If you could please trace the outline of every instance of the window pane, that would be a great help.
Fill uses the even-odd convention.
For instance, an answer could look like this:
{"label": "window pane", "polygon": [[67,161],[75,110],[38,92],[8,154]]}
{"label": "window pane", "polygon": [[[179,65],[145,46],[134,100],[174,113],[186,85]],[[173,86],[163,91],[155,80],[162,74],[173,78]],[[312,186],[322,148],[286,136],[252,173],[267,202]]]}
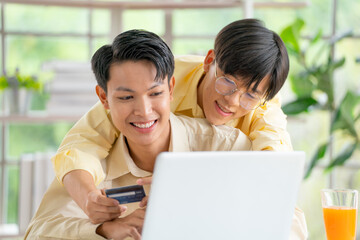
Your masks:
{"label": "window pane", "polygon": [[[302,114],[295,117],[288,117],[288,122],[287,129],[291,137],[292,143],[295,150],[305,151],[307,158],[308,163],[319,146],[323,143],[327,141],[329,134],[330,120],[330,116],[327,112],[321,111],[314,111],[309,114]],[[320,124],[313,124],[318,123]]]}
{"label": "window pane", "polygon": [[19,170],[18,166],[8,166],[6,167],[7,189],[7,199],[5,200],[7,203],[7,207],[5,208],[5,212],[7,209],[7,216],[6,223],[17,223],[18,221],[18,199],[19,179]]}
{"label": "window pane", "polygon": [[[258,18],[264,21],[267,27],[277,32],[281,30],[286,26],[293,22],[296,17],[299,17],[305,20],[306,24],[305,29],[306,34],[310,35],[314,35],[319,29],[322,29],[325,35],[329,35],[331,32],[331,1],[316,0],[312,0],[309,7],[294,10],[286,9],[271,9],[263,8],[255,9],[254,14],[255,18]],[[321,21],[318,20],[321,19]]]}
{"label": "window pane", "polygon": [[354,9],[360,9],[360,1],[344,1],[338,0],[337,3],[337,32],[343,32],[351,29],[355,32],[353,33],[359,35],[360,33],[360,27],[358,23],[360,22],[360,12]]}
{"label": "window pane", "polygon": [[93,41],[93,49],[92,54],[94,54],[98,49],[104,45],[109,44],[111,44],[112,39],[111,41],[109,38],[94,38]]}
{"label": "window pane", "polygon": [[159,10],[128,10],[123,13],[123,27],[124,31],[132,29],[145,29],[145,30],[153,32],[160,36],[164,34],[165,33],[164,12],[165,11]]}
{"label": "window pane", "polygon": [[[3,67],[2,56],[3,52],[2,51],[2,47],[0,47],[0,75],[4,74],[3,73],[3,72],[2,65]],[[2,39],[0,39],[0,46],[2,46]]]}
{"label": "window pane", "polygon": [[[1,25],[2,27],[1,21],[2,19],[1,14],[1,10],[0,13],[0,31],[1,29]],[[0,5],[0,8],[4,7],[3,6],[2,2]]]}
{"label": "window pane", "polygon": [[322,169],[314,169],[312,176],[308,179],[303,181],[298,196],[298,206],[304,211],[306,219],[309,235],[309,239],[320,240],[325,240],[325,232],[323,220],[321,201],[320,190],[327,187],[327,181],[328,175],[324,174]]}
{"label": "window pane", "polygon": [[42,37],[20,36],[10,36],[6,39],[7,51],[7,73],[13,73],[17,67],[20,69],[20,73],[27,74],[36,74],[41,68],[41,64],[47,61],[54,60],[61,60],[88,61],[88,43],[87,39],[83,38],[59,37]]}
{"label": "window pane", "polygon": [[71,123],[44,124],[39,123],[40,124],[10,124],[9,128],[7,150],[8,156],[17,160],[19,159],[22,154],[26,153],[37,152],[55,152],[60,144],[63,138],[67,132],[73,124]]}
{"label": "window pane", "polygon": [[89,11],[84,8],[71,8],[48,6],[35,6],[27,5],[7,4],[5,7],[5,29],[8,31],[17,31],[26,32],[30,31],[37,32],[60,33],[64,32],[67,33],[87,33],[89,29],[88,24],[88,19]]}
{"label": "window pane", "polygon": [[188,54],[201,55],[205,56],[208,50],[212,49],[214,44],[212,39],[176,39],[175,41],[174,39],[172,50],[174,55],[181,55]]}
{"label": "window pane", "polygon": [[[1,190],[2,192],[2,187],[1,187],[0,188],[0,198],[1,198],[0,205],[1,212],[0,215],[0,223],[4,223],[5,215],[4,215],[5,213],[3,212],[6,207],[3,205],[1,205],[1,203],[4,203],[5,197],[5,195],[4,197],[2,193]],[[3,182],[2,175],[2,166],[0,163],[0,187],[1,185],[2,186]],[[1,159],[0,162],[4,160],[2,159]]]}
{"label": "window pane", "polygon": [[[359,190],[360,188],[360,169],[355,169],[355,172],[353,172],[352,179],[351,178],[352,184],[350,187],[353,189],[355,189]],[[359,232],[360,226],[360,221],[358,220],[357,223],[357,228]],[[360,210],[358,210],[358,214],[357,219],[358,219],[360,219]],[[358,155],[357,160],[358,160],[360,159],[359,156],[360,155],[359,153]],[[358,154],[359,152],[358,150]],[[359,161],[356,161],[358,162],[359,162]]]}
{"label": "window pane", "polygon": [[297,13],[293,10],[285,9],[263,9],[259,8],[261,9],[255,9],[254,13],[254,17],[263,21],[266,27],[279,34],[284,28],[292,23],[296,18]]}
{"label": "window pane", "polygon": [[355,61],[357,57],[360,57],[360,39],[345,39],[336,44],[336,58],[345,57],[346,61],[344,67],[338,69],[335,74],[336,80],[336,89],[340,89],[341,92],[344,93],[346,89],[360,89],[360,83],[359,79],[360,73],[360,63],[356,63]]}
{"label": "window pane", "polygon": [[228,9],[208,9],[174,10],[173,13],[173,27],[175,35],[191,35],[189,34],[198,35],[215,35],[226,25],[233,21],[241,19],[243,15],[242,9],[240,8]]}
{"label": "window pane", "polygon": [[93,34],[110,34],[111,24],[111,14],[109,10],[105,10],[101,9],[102,10],[97,9],[95,10],[93,10],[92,26],[92,30]]}

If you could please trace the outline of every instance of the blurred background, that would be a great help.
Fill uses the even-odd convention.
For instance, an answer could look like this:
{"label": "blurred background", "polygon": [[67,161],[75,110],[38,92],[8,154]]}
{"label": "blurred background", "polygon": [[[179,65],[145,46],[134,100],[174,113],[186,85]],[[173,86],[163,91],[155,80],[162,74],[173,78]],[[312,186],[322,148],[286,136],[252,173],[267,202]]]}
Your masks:
{"label": "blurred background", "polygon": [[358,136],[360,132],[360,14],[360,1],[341,0],[212,0],[139,0],[135,1],[97,0],[0,0],[0,94],[1,104],[0,129],[0,239],[20,239],[46,188],[53,177],[49,158],[57,149],[63,137],[71,127],[97,100],[94,89],[95,80],[91,72],[89,61],[93,53],[101,46],[112,42],[113,37],[126,30],[136,28],[150,30],[163,37],[176,55],[194,54],[205,55],[213,46],[214,39],[219,30],[230,22],[244,18],[257,18],[262,20],[268,28],[280,34],[288,48],[291,66],[288,80],[281,92],[284,110],[288,115],[288,126],[294,149],[307,152],[306,174],[300,190],[298,204],[305,212],[311,240],[325,240],[325,235],[320,198],[320,188],[345,188],[360,189],[360,141]]}

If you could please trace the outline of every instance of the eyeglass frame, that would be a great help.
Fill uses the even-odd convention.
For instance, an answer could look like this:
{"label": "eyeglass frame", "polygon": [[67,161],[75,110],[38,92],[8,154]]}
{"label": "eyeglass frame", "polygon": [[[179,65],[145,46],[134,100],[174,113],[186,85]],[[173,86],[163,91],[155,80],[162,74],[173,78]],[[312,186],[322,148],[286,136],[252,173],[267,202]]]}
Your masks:
{"label": "eyeglass frame", "polygon": [[[241,92],[240,99],[239,97],[239,102],[240,106],[247,110],[254,110],[261,106],[264,106],[266,102],[267,101],[262,102],[262,97],[261,97],[256,94],[254,94],[259,101],[259,102],[255,108],[248,108],[244,107],[240,100],[243,95],[243,94],[248,93],[247,91],[243,91],[239,89],[238,89],[237,85],[234,81],[230,79],[225,76],[217,76],[217,65],[215,60],[214,59],[215,69],[215,85],[214,87],[216,91],[217,92],[222,95],[225,96],[229,96],[238,91]],[[235,86],[235,88],[231,90],[228,94],[224,94],[219,91],[216,87],[216,82],[222,78],[231,83]]]}

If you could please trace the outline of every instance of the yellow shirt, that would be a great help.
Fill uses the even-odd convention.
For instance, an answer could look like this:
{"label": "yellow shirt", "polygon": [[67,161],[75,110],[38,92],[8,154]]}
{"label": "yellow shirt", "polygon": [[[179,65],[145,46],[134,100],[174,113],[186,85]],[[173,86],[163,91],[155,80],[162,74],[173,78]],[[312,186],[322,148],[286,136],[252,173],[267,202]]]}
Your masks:
{"label": "yellow shirt", "polygon": [[[55,179],[45,194],[39,207],[26,232],[25,239],[104,239],[96,234],[96,229],[98,225],[91,224],[88,218],[72,199],[60,182]],[[246,135],[237,129],[225,126],[212,126],[204,119],[196,119],[183,116],[177,116],[170,114],[171,132],[169,151],[176,152],[203,151],[232,151],[251,150],[251,142]],[[136,180],[141,177],[150,176],[152,173],[144,171],[136,166],[129,154],[123,135],[121,133],[114,144],[108,157],[100,162],[104,167],[106,174],[106,179],[99,184],[98,188],[109,188],[136,184]],[[128,208],[126,213],[129,214],[138,208],[138,203],[127,204]],[[145,187],[145,191],[148,193],[149,189]]]}
{"label": "yellow shirt", "polygon": [[[59,148],[57,153],[52,159],[57,178],[61,183],[65,174],[75,169],[81,169],[86,170],[93,175],[96,184],[98,184],[103,180],[104,176],[101,170],[100,159],[106,158],[114,142],[119,135],[119,131],[113,126],[109,112],[105,110],[99,101],[89,112],[78,121],[65,137]],[[286,117],[282,111],[278,96],[274,99],[239,119],[231,121],[227,125],[238,128],[252,140],[253,150],[263,150],[286,151],[292,150],[290,138],[286,130]],[[204,118],[203,111],[197,103],[197,86],[201,77],[204,73],[203,64],[204,57],[198,56],[183,56],[175,58],[175,81],[174,98],[171,104],[171,111],[178,115],[184,115],[197,118]]]}
{"label": "yellow shirt", "polygon": [[[92,224],[88,218],[72,199],[60,182],[55,179],[45,194],[39,207],[26,232],[25,239],[73,239],[105,239],[96,234],[96,229],[100,224]],[[222,151],[251,150],[251,142],[246,135],[237,129],[226,126],[212,126],[204,119],[196,119],[183,116],[177,116],[170,114],[171,132],[169,151],[176,152],[201,151]],[[106,173],[106,179],[99,184],[98,188],[110,188],[135,184],[138,178],[148,176],[152,174],[137,167],[130,156],[122,134],[121,133],[113,146],[109,155],[106,159],[101,161]],[[302,240],[306,239],[307,233],[306,224],[303,212],[299,209],[296,209],[293,217],[290,240]],[[128,209],[125,215],[134,212],[138,207],[138,203],[127,204]],[[145,191],[148,195],[149,188],[145,186]]]}

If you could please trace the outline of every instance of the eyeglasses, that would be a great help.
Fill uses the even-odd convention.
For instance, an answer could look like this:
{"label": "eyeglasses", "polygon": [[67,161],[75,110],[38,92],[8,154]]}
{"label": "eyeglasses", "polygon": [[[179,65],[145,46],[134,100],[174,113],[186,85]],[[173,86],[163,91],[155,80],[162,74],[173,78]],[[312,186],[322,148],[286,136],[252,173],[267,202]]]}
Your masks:
{"label": "eyeglasses", "polygon": [[[215,62],[215,90],[220,94],[225,96],[232,95],[234,92],[242,90],[238,89],[236,83],[230,79],[223,76],[217,77],[217,66]],[[247,110],[253,110],[264,104],[264,103],[261,102],[261,98],[257,95],[253,93],[247,92],[242,92],[240,96],[240,106]]]}

